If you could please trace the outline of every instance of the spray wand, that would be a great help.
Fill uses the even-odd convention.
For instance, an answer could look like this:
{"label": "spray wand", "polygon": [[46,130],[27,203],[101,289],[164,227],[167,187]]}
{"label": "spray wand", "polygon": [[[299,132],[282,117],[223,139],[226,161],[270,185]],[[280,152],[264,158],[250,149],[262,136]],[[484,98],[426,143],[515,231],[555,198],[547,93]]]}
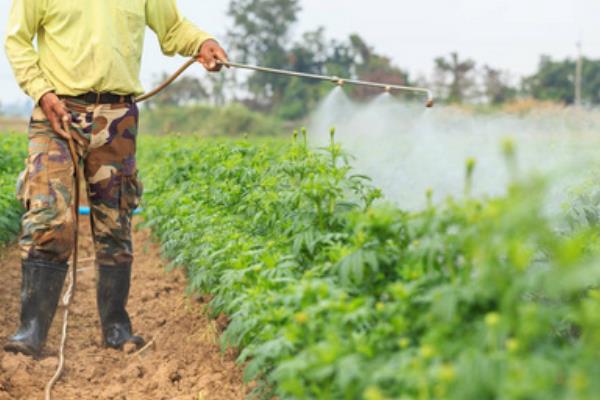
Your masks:
{"label": "spray wand", "polygon": [[[286,76],[325,81],[331,82],[340,86],[347,84],[352,85],[369,87],[382,89],[387,92],[396,91],[419,93],[426,95],[426,106],[429,108],[434,106],[434,98],[433,93],[430,89],[418,87],[389,84],[384,83],[342,78],[335,76],[330,76],[293,71],[252,65],[228,61],[228,62],[217,61],[218,63],[228,67]],[[135,102],[141,102],[157,94],[173,82],[186,70],[192,65],[198,61],[194,58],[189,60],[164,82],[155,89],[137,98]]]}
{"label": "spray wand", "polygon": [[230,67],[280,75],[325,81],[329,81],[340,86],[347,84],[352,85],[361,86],[384,89],[386,92],[397,91],[401,91],[426,94],[427,98],[426,107],[432,107],[434,103],[434,98],[431,90],[424,88],[408,86],[381,83],[352,79],[347,79],[334,76],[329,76],[279,69],[232,62],[219,62],[224,65]]}

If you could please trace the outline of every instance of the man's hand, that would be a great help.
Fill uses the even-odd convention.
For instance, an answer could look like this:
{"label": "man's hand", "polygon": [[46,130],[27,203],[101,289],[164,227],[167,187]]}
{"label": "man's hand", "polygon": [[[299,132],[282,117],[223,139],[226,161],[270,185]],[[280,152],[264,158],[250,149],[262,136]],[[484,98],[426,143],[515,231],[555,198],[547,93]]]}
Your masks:
{"label": "man's hand", "polygon": [[53,130],[59,135],[67,140],[71,138],[68,132],[63,127],[71,122],[71,119],[69,113],[60,100],[54,93],[50,92],[41,97],[40,106],[48,119]]}
{"label": "man's hand", "polygon": [[223,66],[223,64],[216,62],[219,61],[223,63],[228,63],[228,57],[225,51],[215,40],[209,39],[203,43],[200,49],[197,59],[208,71],[213,72],[217,72],[221,70]]}

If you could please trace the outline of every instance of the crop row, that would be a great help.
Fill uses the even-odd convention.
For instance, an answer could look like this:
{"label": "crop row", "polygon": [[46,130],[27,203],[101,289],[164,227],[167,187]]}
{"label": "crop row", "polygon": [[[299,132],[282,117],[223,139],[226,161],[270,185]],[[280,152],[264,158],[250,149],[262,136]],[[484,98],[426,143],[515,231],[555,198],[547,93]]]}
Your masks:
{"label": "crop row", "polygon": [[410,214],[385,203],[365,177],[354,176],[340,147],[332,141],[328,149],[310,150],[304,137],[297,136],[289,143],[265,140],[260,142],[204,140],[183,137],[143,140],[141,166],[146,186],[145,203],[146,219],[174,264],[187,268],[191,290],[211,294],[211,312],[226,314],[231,320],[223,335],[224,346],[238,346],[247,379],[260,382],[253,395],[289,399],[580,399],[600,399],[600,289],[600,249],[598,245],[597,206],[582,200],[559,225],[542,214],[543,183],[513,184],[507,196],[483,201],[466,199]]}
{"label": "crop row", "polygon": [[14,238],[18,232],[19,228],[19,221],[22,210],[15,198],[15,186],[17,174],[24,166],[24,160],[26,156],[26,139],[23,135],[3,134],[0,133],[0,245]]}

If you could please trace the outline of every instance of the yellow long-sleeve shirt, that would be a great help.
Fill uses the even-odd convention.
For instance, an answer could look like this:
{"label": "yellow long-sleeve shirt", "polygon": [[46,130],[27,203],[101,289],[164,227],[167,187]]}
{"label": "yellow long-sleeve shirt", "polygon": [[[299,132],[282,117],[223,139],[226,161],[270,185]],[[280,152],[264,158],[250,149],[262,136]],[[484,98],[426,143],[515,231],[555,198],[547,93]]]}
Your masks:
{"label": "yellow long-sleeve shirt", "polygon": [[[115,93],[120,95],[141,94],[143,90],[139,77],[146,24],[157,34],[163,52],[167,55],[191,56],[196,54],[202,43],[211,37],[181,16],[177,9],[176,0],[13,0],[5,41],[5,50],[20,87],[37,102],[45,93],[53,91],[60,95],[76,96],[90,91]],[[32,43],[37,34],[37,50]]]}

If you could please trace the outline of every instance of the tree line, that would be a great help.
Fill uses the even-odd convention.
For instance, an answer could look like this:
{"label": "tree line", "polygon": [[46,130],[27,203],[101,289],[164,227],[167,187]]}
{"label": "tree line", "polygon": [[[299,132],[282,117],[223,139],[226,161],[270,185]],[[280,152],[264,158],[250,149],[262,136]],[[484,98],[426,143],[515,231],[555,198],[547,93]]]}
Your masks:
{"label": "tree line", "polygon": [[[542,55],[536,73],[515,82],[508,72],[485,65],[479,66],[474,60],[462,57],[455,52],[435,59],[432,78],[413,77],[384,54],[380,54],[357,33],[341,40],[328,38],[324,28],[306,32],[297,40],[292,40],[291,34],[301,10],[300,0],[231,0],[228,9],[231,25],[226,34],[227,45],[233,59],[243,62],[331,76],[351,77],[363,80],[432,87],[441,102],[457,104],[468,103],[499,105],[521,97],[571,104],[575,102],[575,82],[576,60],[557,60]],[[188,77],[178,82],[155,101],[153,105],[178,105],[208,101],[218,106],[231,102],[241,102],[251,109],[270,113],[285,119],[298,119],[308,114],[331,88],[331,83],[276,76],[262,73],[241,74],[234,72],[212,75],[202,80]],[[582,99],[589,104],[600,104],[600,60],[583,59],[583,84]],[[360,87],[351,87],[346,90],[351,97],[360,100],[368,99],[381,91]]]}

